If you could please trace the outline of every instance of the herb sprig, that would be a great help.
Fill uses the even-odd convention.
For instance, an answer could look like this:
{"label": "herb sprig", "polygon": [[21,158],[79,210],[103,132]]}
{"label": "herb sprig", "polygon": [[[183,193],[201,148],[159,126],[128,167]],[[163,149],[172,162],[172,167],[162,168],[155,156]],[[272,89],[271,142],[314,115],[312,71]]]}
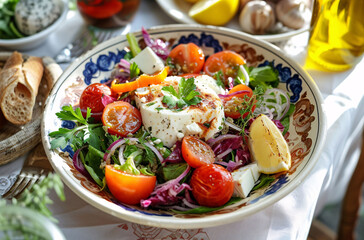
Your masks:
{"label": "herb sprig", "polygon": [[202,98],[198,97],[201,94],[196,90],[196,86],[194,82],[194,78],[188,78],[187,80],[183,77],[182,77],[178,87],[178,92],[175,90],[173,86],[163,86],[162,90],[169,93],[171,95],[165,95],[163,98],[162,102],[166,104],[167,104],[168,108],[173,109],[181,109],[186,106],[196,105],[201,102]]}
{"label": "herb sprig", "polygon": [[49,133],[50,137],[55,138],[51,142],[51,149],[61,148],[62,149],[66,147],[69,141],[72,148],[76,149],[83,146],[86,134],[93,130],[93,128],[101,126],[103,124],[89,124],[88,121],[91,115],[91,111],[88,107],[85,119],[79,107],[74,110],[71,105],[62,107],[62,111],[56,113],[57,117],[61,120],[68,121],[74,121],[78,123],[76,127],[72,129],[64,128],[59,128],[59,130]]}

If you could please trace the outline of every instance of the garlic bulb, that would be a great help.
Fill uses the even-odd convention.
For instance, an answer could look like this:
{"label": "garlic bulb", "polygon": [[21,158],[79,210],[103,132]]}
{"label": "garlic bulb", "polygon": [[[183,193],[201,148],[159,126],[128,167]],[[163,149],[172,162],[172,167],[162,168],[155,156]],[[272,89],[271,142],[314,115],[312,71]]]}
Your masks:
{"label": "garlic bulb", "polygon": [[307,23],[310,21],[311,12],[308,1],[304,0],[282,0],[277,3],[276,10],[277,17],[280,22],[284,25],[290,28],[297,29],[301,28]]}
{"label": "garlic bulb", "polygon": [[275,14],[273,8],[267,2],[263,1],[254,0],[247,3],[244,7],[240,14],[239,19],[239,23],[243,31],[253,34],[263,34],[267,32],[271,28],[275,25]]}

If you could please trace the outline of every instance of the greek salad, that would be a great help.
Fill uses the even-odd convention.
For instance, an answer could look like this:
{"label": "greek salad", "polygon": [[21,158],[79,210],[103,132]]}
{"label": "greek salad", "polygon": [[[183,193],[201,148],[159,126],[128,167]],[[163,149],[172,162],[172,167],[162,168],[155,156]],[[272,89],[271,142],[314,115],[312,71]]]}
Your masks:
{"label": "greek salad", "polygon": [[289,116],[294,112],[294,105],[290,103],[289,94],[278,88],[279,78],[277,70],[271,66],[251,67],[240,54],[229,50],[225,50],[206,56],[202,48],[193,43],[179,44],[171,47],[168,43],[160,39],[153,39],[143,27],[142,32],[146,47],[142,50],[133,34],[127,34],[129,50],[125,56],[115,67],[107,83],[92,83],[84,89],[77,106],[65,105],[56,115],[61,121],[72,121],[77,124],[73,129],[63,128],[50,133],[52,149],[63,149],[69,144],[74,151],[73,160],[74,167],[103,190],[108,191],[122,204],[138,205],[143,208],[166,209],[184,213],[198,213],[215,210],[245,198],[254,190],[266,186],[275,180],[274,174],[290,170],[291,158],[288,146],[284,136],[289,129]]}

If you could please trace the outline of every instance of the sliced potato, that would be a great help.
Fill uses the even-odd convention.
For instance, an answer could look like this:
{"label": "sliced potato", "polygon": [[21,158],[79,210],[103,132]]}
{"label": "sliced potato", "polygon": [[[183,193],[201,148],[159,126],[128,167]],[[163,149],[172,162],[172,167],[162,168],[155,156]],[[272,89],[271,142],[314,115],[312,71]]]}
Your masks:
{"label": "sliced potato", "polygon": [[272,174],[280,172],[289,170],[291,166],[291,157],[288,145],[279,129],[274,123],[274,122],[265,115],[261,114],[254,120],[250,127],[249,142],[249,148],[252,156],[252,160],[257,162],[258,168],[261,173]]}

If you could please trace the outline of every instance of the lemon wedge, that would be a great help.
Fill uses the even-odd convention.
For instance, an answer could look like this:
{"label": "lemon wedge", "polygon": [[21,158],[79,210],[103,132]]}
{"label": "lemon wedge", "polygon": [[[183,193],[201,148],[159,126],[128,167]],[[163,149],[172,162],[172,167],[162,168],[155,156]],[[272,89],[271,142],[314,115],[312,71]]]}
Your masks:
{"label": "lemon wedge", "polygon": [[188,14],[192,18],[199,23],[209,25],[215,25],[219,26],[224,25],[232,19],[235,15],[238,9],[239,5],[239,0],[200,0],[193,5],[190,9]]}
{"label": "lemon wedge", "polygon": [[291,157],[288,145],[283,136],[281,132],[271,119],[265,115],[261,114],[254,120],[249,129],[250,133],[248,142],[253,161],[256,161],[260,173],[271,174],[289,170],[291,166]]}

